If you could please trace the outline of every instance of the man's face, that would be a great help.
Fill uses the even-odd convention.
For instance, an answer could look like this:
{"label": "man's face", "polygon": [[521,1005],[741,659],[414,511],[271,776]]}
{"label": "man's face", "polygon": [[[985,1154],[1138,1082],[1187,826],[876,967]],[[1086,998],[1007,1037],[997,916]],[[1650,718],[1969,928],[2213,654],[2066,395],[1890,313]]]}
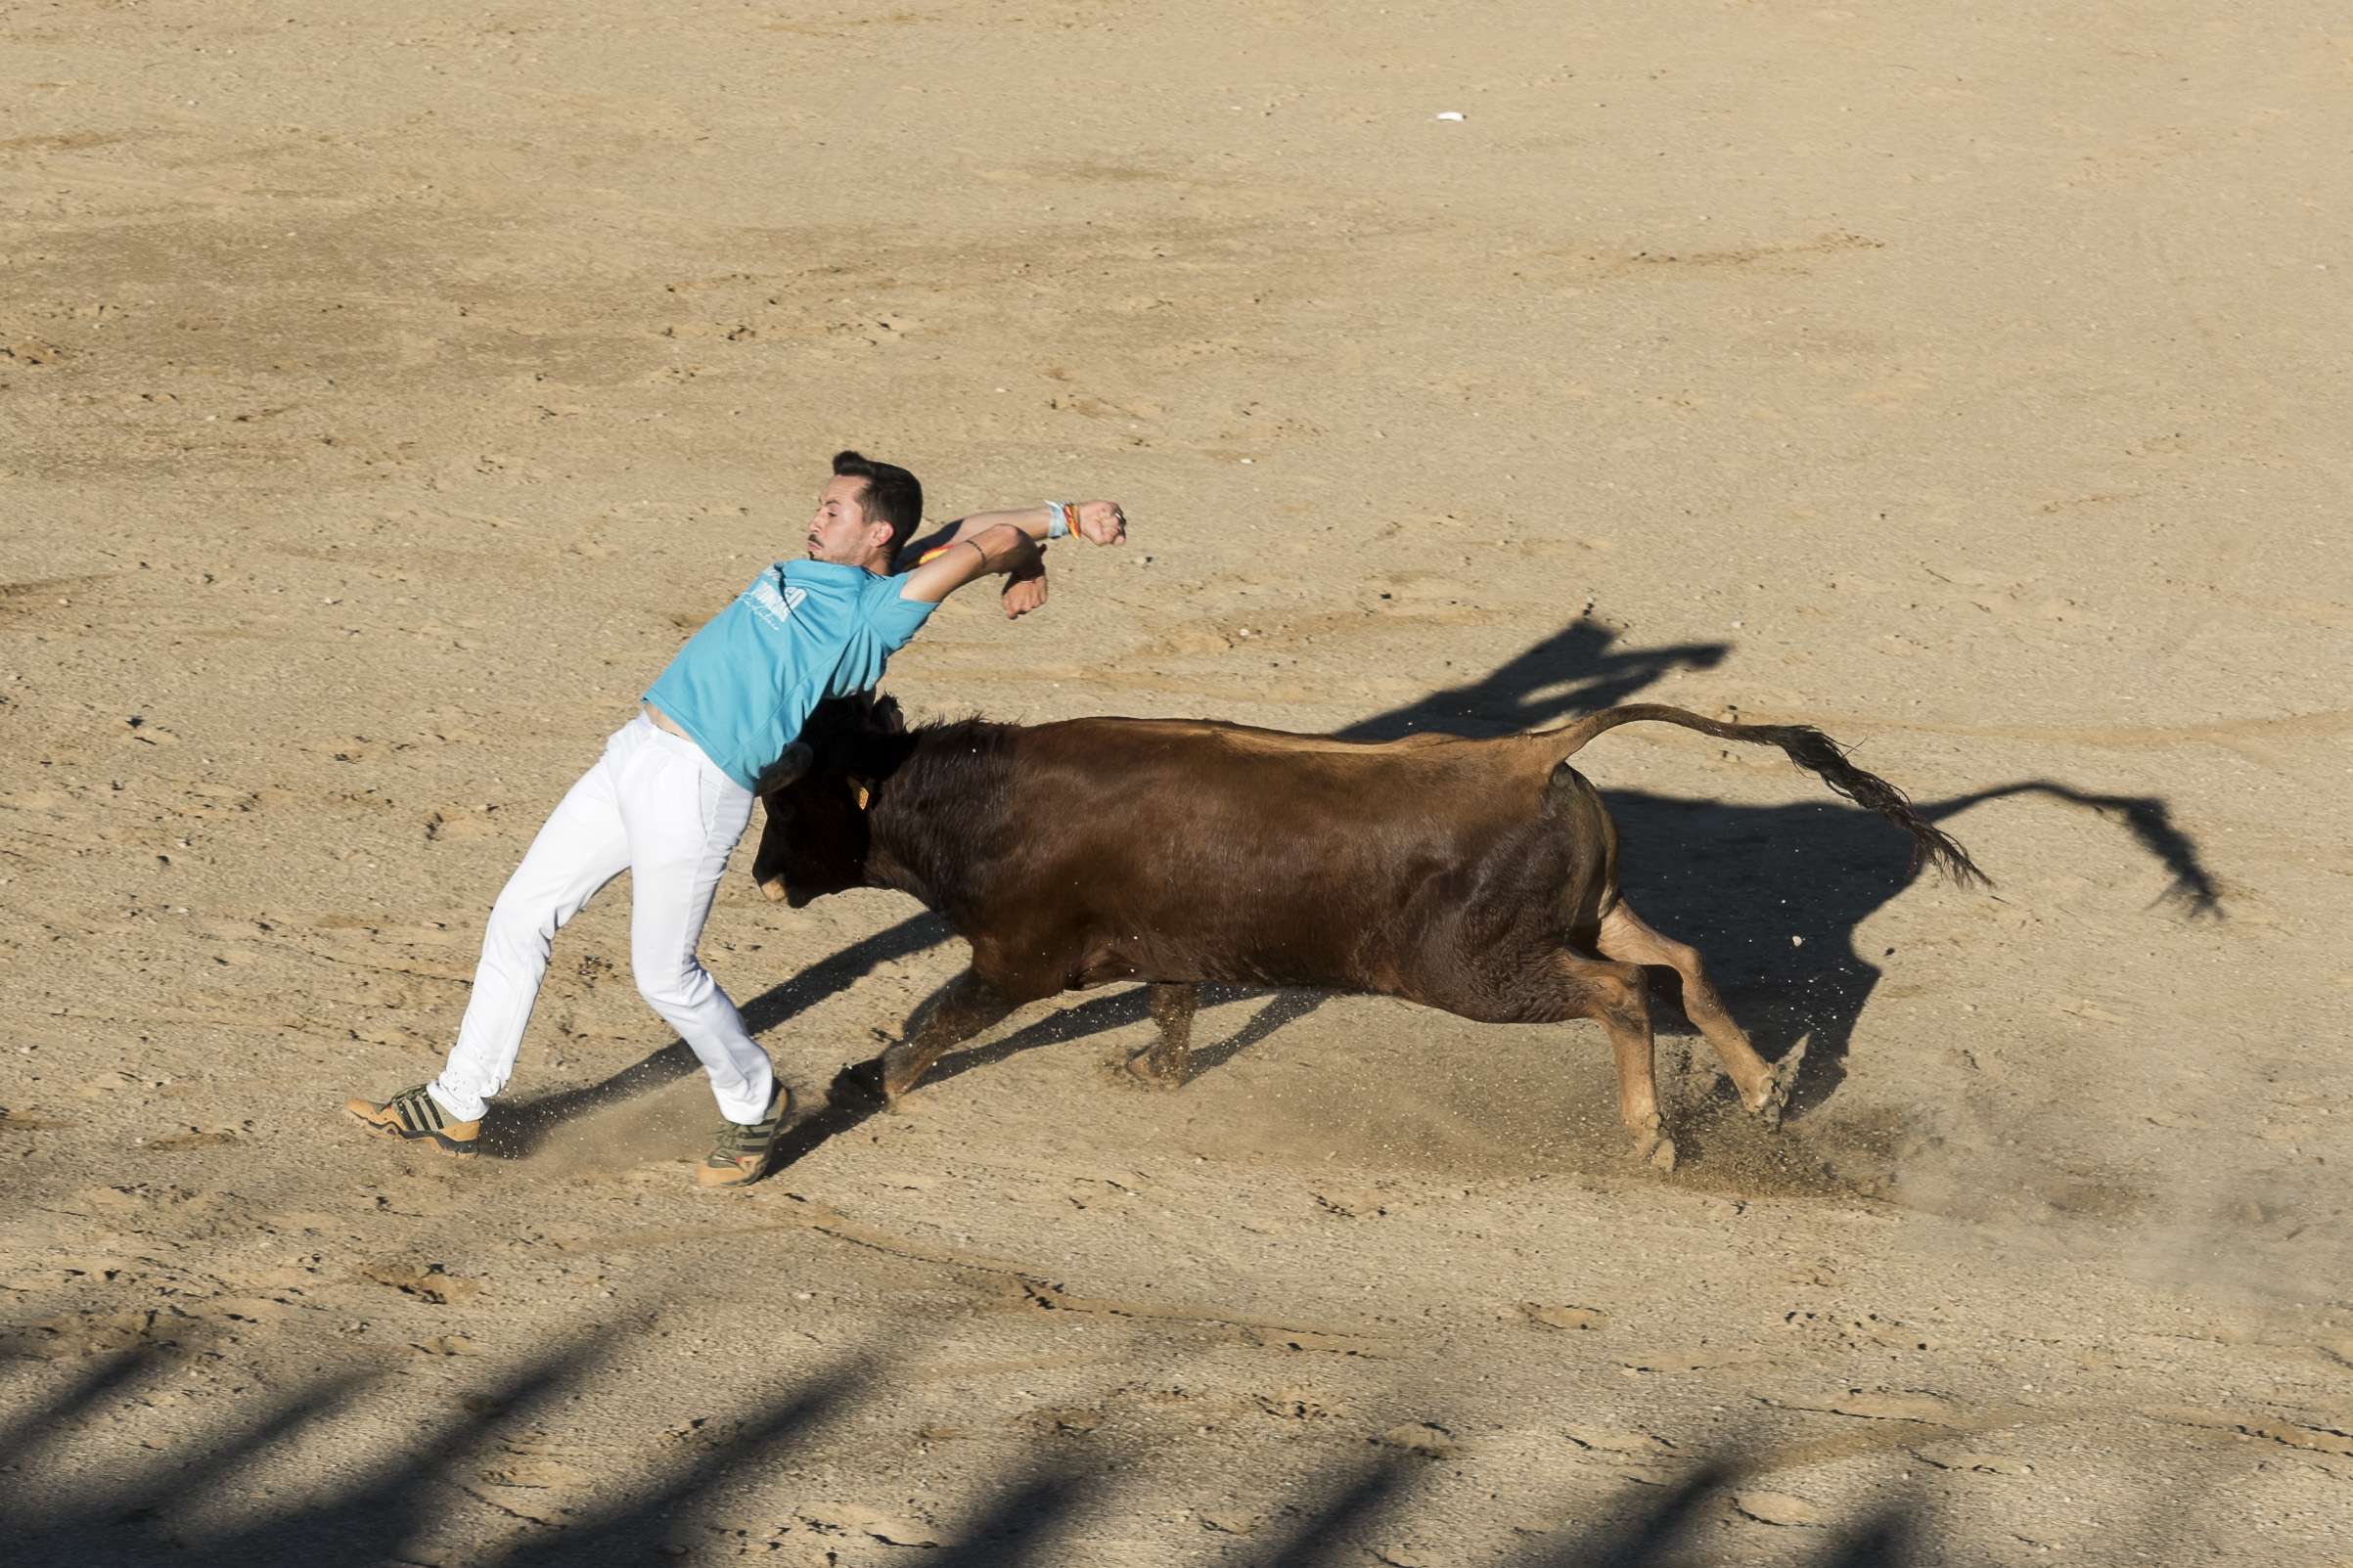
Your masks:
{"label": "man's face", "polygon": [[863,477],[836,475],[825,486],[808,529],[808,558],[821,561],[862,566],[877,549],[887,544],[891,531],[887,522],[868,519],[862,504],[868,482]]}

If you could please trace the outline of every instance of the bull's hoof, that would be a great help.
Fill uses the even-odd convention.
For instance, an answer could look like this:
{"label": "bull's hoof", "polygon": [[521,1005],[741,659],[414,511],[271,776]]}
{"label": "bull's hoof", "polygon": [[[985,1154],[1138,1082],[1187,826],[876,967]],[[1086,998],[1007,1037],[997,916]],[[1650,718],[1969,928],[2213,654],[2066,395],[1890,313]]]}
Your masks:
{"label": "bull's hoof", "polygon": [[882,1063],[877,1059],[847,1065],[837,1074],[831,1087],[831,1101],[837,1104],[847,1101],[860,1101],[877,1106],[885,1105],[894,1098],[887,1092]]}
{"label": "bull's hoof", "polygon": [[1757,1101],[1747,1107],[1760,1118],[1769,1131],[1778,1131],[1803,1061],[1808,1042],[1802,1038],[1771,1070],[1771,1076],[1763,1087]]}
{"label": "bull's hoof", "polygon": [[901,1047],[891,1047],[874,1060],[880,1092],[886,1103],[894,1103],[914,1091],[935,1058],[924,1057]]}
{"label": "bull's hoof", "polygon": [[1661,1116],[1653,1111],[1634,1130],[1635,1155],[1664,1172],[1672,1172],[1676,1163],[1676,1149],[1672,1140],[1665,1132]]}
{"label": "bull's hoof", "polygon": [[1126,1068],[1137,1079],[1156,1089],[1171,1090],[1182,1088],[1189,1080],[1189,1074],[1184,1066],[1167,1062],[1160,1058],[1156,1049],[1141,1052],[1127,1059]]}

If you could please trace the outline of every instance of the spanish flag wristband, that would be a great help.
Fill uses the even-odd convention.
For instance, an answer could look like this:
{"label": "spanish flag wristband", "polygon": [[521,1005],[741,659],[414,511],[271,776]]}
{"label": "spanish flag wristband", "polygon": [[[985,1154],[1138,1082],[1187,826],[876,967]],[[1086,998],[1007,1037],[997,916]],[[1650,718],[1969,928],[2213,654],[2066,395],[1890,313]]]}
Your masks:
{"label": "spanish flag wristband", "polygon": [[1048,540],[1056,540],[1068,536],[1076,531],[1076,507],[1073,503],[1049,500],[1043,503],[1051,515],[1047,536]]}

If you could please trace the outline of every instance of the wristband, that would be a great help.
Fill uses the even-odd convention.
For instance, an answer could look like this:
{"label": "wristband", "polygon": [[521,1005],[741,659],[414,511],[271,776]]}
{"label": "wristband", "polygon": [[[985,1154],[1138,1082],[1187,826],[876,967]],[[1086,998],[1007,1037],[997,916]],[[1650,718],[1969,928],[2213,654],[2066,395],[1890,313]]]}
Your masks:
{"label": "wristband", "polygon": [[1067,502],[1048,500],[1044,504],[1051,514],[1047,535],[1048,540],[1056,540],[1071,535],[1075,530],[1075,505]]}

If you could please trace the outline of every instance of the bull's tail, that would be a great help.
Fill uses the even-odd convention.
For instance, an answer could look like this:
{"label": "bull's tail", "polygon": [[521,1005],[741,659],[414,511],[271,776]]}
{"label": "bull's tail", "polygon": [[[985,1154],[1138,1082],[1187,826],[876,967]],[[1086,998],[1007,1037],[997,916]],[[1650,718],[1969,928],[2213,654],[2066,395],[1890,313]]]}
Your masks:
{"label": "bull's tail", "polygon": [[1808,725],[1747,725],[1715,721],[1690,711],[1662,704],[1632,704],[1609,708],[1544,735],[1560,744],[1562,760],[1602,734],[1629,722],[1665,721],[1721,739],[1779,746],[1799,767],[1817,776],[1833,791],[1878,814],[1910,835],[1914,842],[1913,869],[1924,860],[1962,885],[1991,883],[1958,841],[1916,814],[1902,789],[1849,762],[1841,746],[1821,731]]}

